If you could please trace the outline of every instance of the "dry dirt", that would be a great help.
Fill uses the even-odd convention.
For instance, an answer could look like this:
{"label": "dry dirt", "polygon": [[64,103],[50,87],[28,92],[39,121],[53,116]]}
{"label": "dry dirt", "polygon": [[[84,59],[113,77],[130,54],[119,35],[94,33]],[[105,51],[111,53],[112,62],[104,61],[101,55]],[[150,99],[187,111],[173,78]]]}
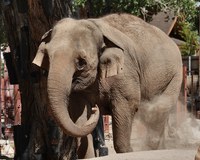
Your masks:
{"label": "dry dirt", "polygon": [[175,149],[173,150],[164,150],[146,151],[141,151],[129,153],[123,154],[112,154],[108,156],[102,157],[89,159],[92,160],[194,160],[195,154],[196,154],[196,150],[181,150]]}
{"label": "dry dirt", "polygon": [[[173,130],[173,136],[166,134],[165,141],[165,149],[151,150],[150,151],[145,143],[145,139],[147,135],[145,125],[138,120],[134,120],[131,140],[132,147],[134,151],[135,152],[123,154],[116,154],[113,147],[111,124],[110,126],[109,133],[106,134],[106,144],[109,149],[109,156],[101,157],[97,158],[93,158],[91,159],[104,160],[194,160],[195,154],[197,153],[197,149],[200,144],[200,120],[195,118],[189,114],[183,113],[185,114],[182,114],[177,117],[177,115],[172,115],[170,116],[170,120],[171,122],[175,120],[176,124],[176,125],[172,127]],[[172,131],[168,130],[168,132],[172,132]]]}

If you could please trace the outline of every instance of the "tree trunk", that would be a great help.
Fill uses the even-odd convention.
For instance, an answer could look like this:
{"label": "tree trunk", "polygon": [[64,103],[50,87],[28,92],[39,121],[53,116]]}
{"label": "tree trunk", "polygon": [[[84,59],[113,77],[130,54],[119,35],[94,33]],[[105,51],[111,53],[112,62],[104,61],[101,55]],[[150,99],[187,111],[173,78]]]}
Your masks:
{"label": "tree trunk", "polygon": [[42,35],[47,31],[61,18],[71,16],[70,6],[71,2],[66,0],[15,0],[11,1],[4,1],[3,5],[4,21],[6,26],[9,45],[11,49],[12,57],[16,72],[21,94],[22,106],[22,124],[19,131],[22,145],[15,147],[21,147],[16,150],[20,151],[15,155],[15,159],[25,160],[30,159],[42,159],[55,160],[59,158],[60,153],[63,153],[66,148],[62,146],[60,148],[60,140],[62,135],[59,129],[52,119],[48,110],[48,102],[46,90],[46,81],[47,71],[38,68],[31,63],[34,57]]}

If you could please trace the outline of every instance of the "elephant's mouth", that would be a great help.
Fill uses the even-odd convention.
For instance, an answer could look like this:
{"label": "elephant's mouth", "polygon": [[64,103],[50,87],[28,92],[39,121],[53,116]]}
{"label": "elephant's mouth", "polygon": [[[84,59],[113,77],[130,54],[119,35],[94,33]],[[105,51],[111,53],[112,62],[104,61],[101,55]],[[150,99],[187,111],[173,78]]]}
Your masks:
{"label": "elephant's mouth", "polygon": [[72,81],[71,90],[72,92],[76,92],[85,90],[86,89],[90,86],[95,82],[95,77],[89,77],[82,79],[79,77],[73,77]]}
{"label": "elephant's mouth", "polygon": [[73,76],[72,83],[73,84],[75,84],[80,83],[81,79],[79,78],[74,78]]}
{"label": "elephant's mouth", "polygon": [[76,90],[77,87],[78,89],[79,84],[80,86],[81,80],[80,78],[73,78],[72,81],[72,87],[71,85],[72,91]]}
{"label": "elephant's mouth", "polygon": [[83,81],[81,78],[77,77],[72,79],[71,91],[74,92],[80,91],[85,89],[86,87],[87,89],[87,84],[85,80]]}

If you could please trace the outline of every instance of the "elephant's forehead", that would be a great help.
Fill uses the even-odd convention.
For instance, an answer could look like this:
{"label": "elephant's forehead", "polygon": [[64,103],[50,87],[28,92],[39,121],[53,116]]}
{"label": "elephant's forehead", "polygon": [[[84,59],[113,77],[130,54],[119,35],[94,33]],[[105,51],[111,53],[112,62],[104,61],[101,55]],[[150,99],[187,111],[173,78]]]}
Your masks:
{"label": "elephant's forehead", "polygon": [[64,19],[60,21],[54,26],[53,31],[57,31],[55,32],[60,31],[62,32],[64,30],[72,29],[76,26],[77,26],[79,22],[77,20],[69,19]]}
{"label": "elephant's forehead", "polygon": [[94,39],[93,30],[89,27],[88,26],[87,21],[83,21],[73,20],[68,21],[68,18],[66,21],[64,20],[56,25],[53,30],[51,40],[48,45],[49,46],[48,49],[49,49],[51,53],[50,54],[65,52],[69,53],[68,54],[76,52],[83,53],[83,51],[87,54],[96,54],[97,50],[97,45],[95,42],[96,40]]}
{"label": "elephant's forehead", "polygon": [[92,31],[89,29],[87,23],[86,25],[86,21],[76,20],[65,20],[67,21],[63,21],[59,23],[54,27],[52,32],[52,36],[59,35],[63,35],[63,36],[71,34],[76,34],[74,35],[81,34],[86,34],[84,33],[90,34],[88,33]]}
{"label": "elephant's forehead", "polygon": [[60,30],[53,35],[51,41],[55,45],[59,45],[57,46],[63,45],[67,45],[73,47],[79,47],[83,46],[85,47],[89,46],[94,43],[94,39],[92,33],[89,31],[85,29],[77,28],[72,29],[74,30],[70,30],[66,29]]}
{"label": "elephant's forehead", "polygon": [[78,38],[66,37],[55,37],[48,45],[48,51],[50,55],[55,54],[67,54],[69,55],[82,54],[84,53],[86,57],[89,56],[91,56],[97,54],[97,48],[95,44],[94,44],[92,40],[85,40],[85,38],[77,37]]}
{"label": "elephant's forehead", "polygon": [[64,49],[68,51],[70,50],[68,49],[79,50],[83,50],[83,49],[87,51],[96,49],[97,47],[95,41],[93,37],[90,33],[83,31],[78,31],[74,32],[65,32],[58,34],[54,35],[51,40],[49,44],[49,48],[53,49],[51,50],[60,49]]}
{"label": "elephant's forehead", "polygon": [[96,48],[96,43],[95,45],[93,38],[89,36],[84,34],[79,34],[79,36],[75,36],[70,34],[65,34],[67,35],[58,36],[60,35],[55,36],[50,42],[49,45],[51,48],[51,49],[56,48],[60,48],[67,49],[69,48],[77,50],[88,49],[92,49]]}

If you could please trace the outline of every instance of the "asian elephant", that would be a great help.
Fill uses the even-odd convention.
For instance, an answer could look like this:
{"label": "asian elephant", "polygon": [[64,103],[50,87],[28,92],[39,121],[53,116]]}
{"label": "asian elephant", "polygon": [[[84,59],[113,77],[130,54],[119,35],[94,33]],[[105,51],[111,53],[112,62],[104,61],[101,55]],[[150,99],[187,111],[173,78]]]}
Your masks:
{"label": "asian elephant", "polygon": [[[182,79],[182,63],[180,51],[174,42],[164,33],[159,29],[145,22],[139,18],[128,14],[112,14],[101,18],[76,20],[71,18],[65,18],[57,22],[53,29],[48,32],[44,35],[33,63],[42,66],[44,62],[49,59],[48,77],[48,95],[53,116],[59,125],[66,134],[76,137],[82,137],[91,133],[97,123],[99,115],[99,108],[101,114],[110,114],[112,117],[112,122],[114,146],[117,153],[126,152],[132,152],[130,140],[133,117],[137,110],[144,110],[142,119],[150,125],[150,130],[156,132],[154,139],[155,141],[154,148],[158,147],[161,143],[161,138],[170,112],[176,104],[180,90]],[[87,108],[85,119],[79,120],[84,108]],[[156,115],[151,117],[151,111]],[[76,111],[81,113],[76,115]]]}

